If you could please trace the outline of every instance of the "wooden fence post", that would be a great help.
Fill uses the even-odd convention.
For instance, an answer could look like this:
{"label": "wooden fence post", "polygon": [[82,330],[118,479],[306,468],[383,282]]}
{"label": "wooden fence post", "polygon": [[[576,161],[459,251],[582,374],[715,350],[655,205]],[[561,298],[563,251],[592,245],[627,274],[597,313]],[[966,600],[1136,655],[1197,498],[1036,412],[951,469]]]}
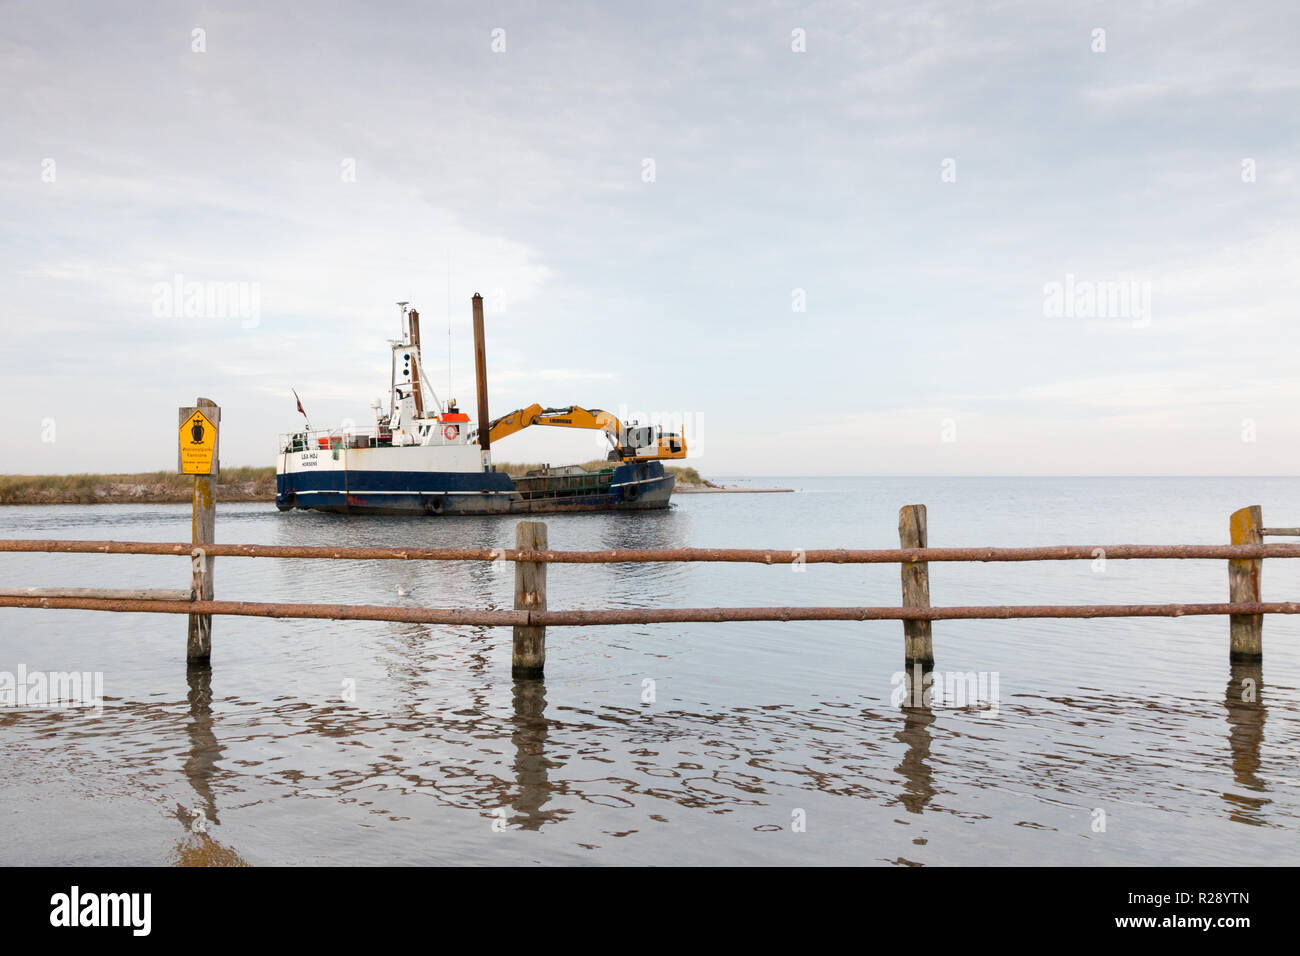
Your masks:
{"label": "wooden fence post", "polygon": [[[906,664],[920,664],[926,669],[934,664],[932,642],[932,622],[925,620],[904,620]],[[902,592],[902,606],[930,608],[930,594],[927,562],[903,562],[901,566]],[[899,526],[900,548],[928,548],[926,505],[905,505],[899,511]]]}
{"label": "wooden fence post", "polygon": [[[1230,615],[1230,661],[1262,661],[1262,631],[1263,615],[1241,615]],[[1234,603],[1259,603],[1261,599],[1261,581],[1262,559],[1230,559],[1229,564],[1229,600]],[[1248,506],[1233,513],[1230,518],[1230,540],[1232,544],[1263,544],[1262,510],[1260,506]]]}
{"label": "wooden fence post", "polygon": [[[545,640],[546,630],[544,626],[514,626],[513,631],[512,676],[516,679],[537,679],[543,677],[545,661]],[[520,561],[515,563],[515,610],[543,611],[547,609],[546,591],[547,563]],[[520,521],[517,526],[516,548],[524,551],[547,550],[547,525],[542,521]]]}
{"label": "wooden fence post", "polygon": [[[203,546],[215,542],[215,493],[219,467],[219,447],[214,447],[211,475],[194,475],[192,525],[192,576],[191,587],[197,600],[210,601],[214,599],[214,572],[215,558],[207,554]],[[208,614],[190,614],[188,618],[187,664],[205,666],[210,663],[212,617]],[[220,422],[220,409],[212,400],[200,397],[195,404],[214,425]]]}

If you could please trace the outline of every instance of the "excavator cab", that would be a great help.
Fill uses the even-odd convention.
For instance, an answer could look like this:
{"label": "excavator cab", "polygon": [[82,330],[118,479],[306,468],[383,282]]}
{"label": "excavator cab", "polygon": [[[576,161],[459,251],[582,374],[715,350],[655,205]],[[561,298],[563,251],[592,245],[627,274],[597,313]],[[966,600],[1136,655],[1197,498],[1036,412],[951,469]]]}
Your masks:
{"label": "excavator cab", "polygon": [[628,461],[640,461],[670,459],[684,459],[687,455],[685,437],[678,433],[665,433],[661,427],[653,426],[633,426],[625,427],[623,436],[621,460]]}

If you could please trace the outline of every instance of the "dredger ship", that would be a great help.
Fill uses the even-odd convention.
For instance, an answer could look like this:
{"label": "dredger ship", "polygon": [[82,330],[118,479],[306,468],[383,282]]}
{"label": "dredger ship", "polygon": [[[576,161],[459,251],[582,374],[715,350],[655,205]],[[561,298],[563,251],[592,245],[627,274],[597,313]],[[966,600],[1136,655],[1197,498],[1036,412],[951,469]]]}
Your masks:
{"label": "dredger ship", "polygon": [[[392,341],[392,368],[388,404],[373,402],[375,425],[322,431],[312,429],[281,435],[277,466],[277,508],[350,513],[449,515],[660,509],[668,507],[676,479],[666,472],[661,461],[686,458],[685,436],[655,426],[624,423],[606,411],[575,406],[544,408],[538,403],[489,420],[482,296],[472,299],[478,426],[451,400],[441,403],[421,360],[419,313],[400,301],[402,338]],[[536,470],[516,479],[494,467],[490,453],[493,443],[533,425],[602,430],[610,443],[609,467],[594,471],[576,465]]]}

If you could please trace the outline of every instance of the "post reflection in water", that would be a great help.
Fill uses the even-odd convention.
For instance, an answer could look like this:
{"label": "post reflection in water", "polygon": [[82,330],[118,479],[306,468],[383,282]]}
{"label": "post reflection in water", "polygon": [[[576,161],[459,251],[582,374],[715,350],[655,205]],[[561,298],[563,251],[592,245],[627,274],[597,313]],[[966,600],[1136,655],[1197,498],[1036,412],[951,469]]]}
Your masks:
{"label": "post reflection in water", "polygon": [[907,664],[906,675],[908,692],[902,703],[903,726],[894,736],[907,747],[902,760],[895,770],[904,776],[904,790],[898,797],[909,812],[921,814],[936,792],[933,783],[933,772],[927,762],[931,755],[932,738],[929,727],[936,721],[931,709],[929,693],[923,682],[932,665]]}
{"label": "post reflection in water", "polygon": [[186,777],[198,799],[188,807],[178,805],[177,816],[187,831],[186,837],[178,843],[173,853],[175,864],[182,866],[244,866],[248,865],[237,852],[220,844],[206,833],[206,826],[219,824],[217,805],[212,783],[224,750],[213,729],[211,671],[210,666],[188,666],[187,671],[189,718],[186,730],[190,746],[183,768]]}
{"label": "post reflection in water", "polygon": [[[1241,788],[1261,794],[1267,789],[1259,774],[1266,713],[1263,695],[1262,664],[1258,662],[1246,663],[1232,662],[1225,695],[1229,732],[1228,736],[1233,780]],[[1265,822],[1261,811],[1271,801],[1266,797],[1226,791],[1220,795],[1229,806],[1229,818],[1236,822],[1261,825]]]}
{"label": "post reflection in water", "polygon": [[546,698],[545,682],[541,680],[515,680],[513,686],[513,711],[511,740],[515,750],[513,766],[516,790],[510,804],[515,814],[509,824],[528,830],[539,830],[544,823],[558,820],[557,813],[543,809],[549,797],[550,786],[545,748],[549,724],[545,716]]}

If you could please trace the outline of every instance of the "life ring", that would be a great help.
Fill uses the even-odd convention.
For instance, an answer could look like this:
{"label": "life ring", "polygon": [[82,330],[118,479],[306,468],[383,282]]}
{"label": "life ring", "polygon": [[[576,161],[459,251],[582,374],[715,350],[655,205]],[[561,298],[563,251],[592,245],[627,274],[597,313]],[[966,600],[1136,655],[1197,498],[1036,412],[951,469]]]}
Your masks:
{"label": "life ring", "polygon": [[457,425],[449,424],[444,427],[443,432],[444,437],[448,440],[453,440],[458,436],[459,430]]}

